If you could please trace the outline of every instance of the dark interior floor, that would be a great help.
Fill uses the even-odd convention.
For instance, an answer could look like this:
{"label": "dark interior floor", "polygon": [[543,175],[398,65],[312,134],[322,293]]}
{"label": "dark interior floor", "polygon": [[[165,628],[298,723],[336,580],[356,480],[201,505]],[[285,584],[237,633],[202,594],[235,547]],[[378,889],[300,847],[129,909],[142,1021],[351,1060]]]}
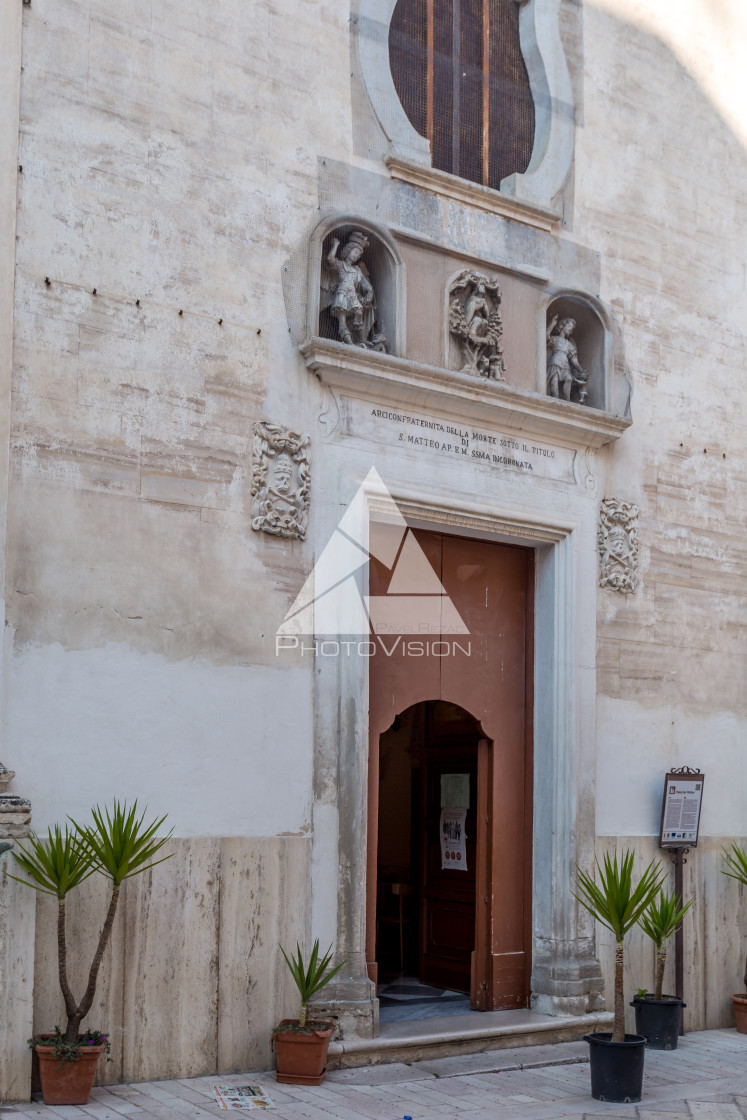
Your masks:
{"label": "dark interior floor", "polygon": [[383,976],[379,982],[380,1022],[387,1023],[462,1014],[470,1010],[469,997],[463,993],[450,991],[421,984],[416,977],[401,974],[394,976]]}

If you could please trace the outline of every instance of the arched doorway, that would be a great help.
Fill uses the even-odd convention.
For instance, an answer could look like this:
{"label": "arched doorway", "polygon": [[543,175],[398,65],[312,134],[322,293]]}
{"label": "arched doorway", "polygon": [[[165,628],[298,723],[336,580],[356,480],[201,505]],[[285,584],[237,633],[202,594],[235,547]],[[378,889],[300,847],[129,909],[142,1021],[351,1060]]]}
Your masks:
{"label": "arched doorway", "polygon": [[[394,883],[409,889],[409,914],[397,909],[408,926],[402,942],[422,981],[469,993],[473,1009],[523,1008],[529,1004],[531,971],[533,557],[531,549],[409,529],[398,555],[419,546],[445,591],[444,619],[453,606],[466,626],[466,635],[431,632],[390,644],[387,656],[371,658],[369,678],[369,793],[366,944],[370,976],[377,979],[384,899]],[[458,871],[442,858],[443,810],[466,809],[461,819],[468,841],[461,847],[468,871]],[[369,594],[396,598],[398,559],[388,568],[372,559]],[[399,769],[409,802],[409,812],[386,772],[392,764]],[[399,813],[408,819],[393,843]]]}
{"label": "arched doorway", "polygon": [[379,754],[379,814],[377,880],[377,937],[376,956],[381,977],[400,973],[416,977],[420,983],[438,989],[469,994],[476,935],[476,870],[478,751],[483,734],[476,720],[458,706],[437,700],[418,703],[397,716],[391,728],[381,736]]}

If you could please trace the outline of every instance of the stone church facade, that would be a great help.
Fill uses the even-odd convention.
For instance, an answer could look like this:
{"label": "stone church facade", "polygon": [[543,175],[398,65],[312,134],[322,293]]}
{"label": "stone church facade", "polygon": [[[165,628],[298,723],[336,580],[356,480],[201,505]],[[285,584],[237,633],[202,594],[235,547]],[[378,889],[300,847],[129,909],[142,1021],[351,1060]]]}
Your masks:
{"label": "stone church facade", "polygon": [[[735,7],[611,0],[303,0],[216,5],[137,0],[123,9],[101,0],[0,0],[0,423],[5,630],[2,659],[3,834],[15,839],[120,796],[169,814],[174,858],[127,886],[91,1023],[109,1028],[115,1046],[101,1078],[116,1082],[268,1067],[271,1026],[295,1007],[278,945],[332,943],[346,963],[325,1004],[338,1020],[338,1051],[364,1049],[379,1035],[380,927],[393,883],[415,892],[419,974],[469,993],[474,1009],[524,1008],[578,1037],[604,1017],[612,946],[573,899],[575,869],[618,847],[672,863],[657,847],[664,774],[687,764],[705,773],[699,843],[687,857],[684,979],[688,1030],[731,1025],[730,993],[740,989],[746,934],[738,886],[720,874],[721,847],[747,837],[745,734],[745,202],[747,111],[737,95],[747,30]],[[31,1081],[25,1038],[58,1020],[53,902],[14,883],[6,854],[0,867],[1,1096],[22,1100]],[[469,881],[428,863],[448,779],[465,774]],[[71,934],[89,951],[94,882],[70,899]],[[632,938],[627,985],[652,984],[653,949]],[[411,566],[397,585],[391,573],[404,555]]]}

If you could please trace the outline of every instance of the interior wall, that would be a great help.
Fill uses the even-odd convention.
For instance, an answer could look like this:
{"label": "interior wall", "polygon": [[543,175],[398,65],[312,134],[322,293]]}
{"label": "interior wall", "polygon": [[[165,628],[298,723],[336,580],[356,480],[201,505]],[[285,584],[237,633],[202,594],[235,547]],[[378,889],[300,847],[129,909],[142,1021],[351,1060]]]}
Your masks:
{"label": "interior wall", "polygon": [[381,736],[379,751],[379,770],[380,776],[379,799],[378,864],[380,877],[385,877],[394,881],[411,882],[413,873],[411,848],[412,824],[412,778],[413,760],[409,751],[411,747],[416,713],[412,710],[398,717],[400,725],[397,730],[391,729]]}

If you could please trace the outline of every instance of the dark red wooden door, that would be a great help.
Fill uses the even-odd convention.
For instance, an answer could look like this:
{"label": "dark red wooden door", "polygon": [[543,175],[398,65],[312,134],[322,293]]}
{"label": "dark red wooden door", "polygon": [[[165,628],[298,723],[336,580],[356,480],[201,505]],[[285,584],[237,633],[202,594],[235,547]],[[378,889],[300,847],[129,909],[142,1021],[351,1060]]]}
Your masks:
{"label": "dark red wooden door", "polygon": [[[422,983],[467,993],[471,991],[471,968],[476,936],[475,923],[476,848],[477,834],[477,771],[479,734],[475,730],[473,720],[451,705],[438,702],[427,704],[426,729],[421,759],[422,789],[420,896],[421,911],[420,979]],[[465,861],[442,867],[441,846],[442,777],[444,776],[465,776],[469,786],[469,799],[464,827],[466,841]]]}
{"label": "dark red wooden door", "polygon": [[[403,640],[390,655],[370,659],[369,868],[367,952],[375,976],[376,847],[378,820],[378,740],[397,714],[418,702],[440,700],[459,706],[475,718],[481,730],[478,743],[451,744],[452,754],[434,731],[433,750],[425,770],[424,792],[422,912],[422,976],[435,985],[451,974],[453,987],[470,988],[473,1006],[484,1009],[528,1006],[531,962],[532,627],[533,554],[528,549],[415,530],[415,536],[470,633],[428,635],[429,654],[413,657],[408,642]],[[475,780],[475,817],[471,827],[476,883],[457,882],[441,873],[431,839],[437,806],[436,788],[442,772],[457,772],[462,756]],[[370,594],[386,595],[393,572],[371,561]],[[470,985],[465,984],[465,955],[471,945]],[[473,901],[474,925],[469,933],[468,894]]]}

